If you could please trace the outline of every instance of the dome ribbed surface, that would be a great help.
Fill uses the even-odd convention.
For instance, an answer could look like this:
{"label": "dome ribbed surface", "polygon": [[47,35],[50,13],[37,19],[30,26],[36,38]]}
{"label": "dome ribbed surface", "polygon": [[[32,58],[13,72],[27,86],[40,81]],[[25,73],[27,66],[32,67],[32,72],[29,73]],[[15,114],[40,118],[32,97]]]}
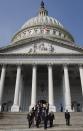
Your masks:
{"label": "dome ribbed surface", "polygon": [[54,18],[47,16],[42,16],[44,17],[40,16],[39,16],[32,18],[25,23],[21,28],[22,29],[27,28],[33,26],[39,25],[43,25],[56,26],[60,26],[58,27],[63,28],[63,26],[59,21]]}

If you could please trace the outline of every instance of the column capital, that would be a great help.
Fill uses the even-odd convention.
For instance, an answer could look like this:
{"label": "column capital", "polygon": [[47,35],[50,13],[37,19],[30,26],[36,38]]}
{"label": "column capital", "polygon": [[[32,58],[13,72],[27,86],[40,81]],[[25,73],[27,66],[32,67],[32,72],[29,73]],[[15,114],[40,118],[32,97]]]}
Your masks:
{"label": "column capital", "polygon": [[33,66],[37,67],[37,63],[32,63],[32,67]]}
{"label": "column capital", "polygon": [[68,68],[69,64],[66,63],[62,65],[63,70],[65,68],[69,69]]}
{"label": "column capital", "polygon": [[48,68],[50,66],[53,66],[53,63],[51,63],[47,64]]}
{"label": "column capital", "polygon": [[78,64],[78,66],[83,68],[83,64]]}
{"label": "column capital", "polygon": [[2,67],[6,68],[7,65],[5,64],[1,64]]}
{"label": "column capital", "polygon": [[18,64],[16,65],[17,69],[19,66],[21,69],[22,65],[23,64]]}
{"label": "column capital", "polygon": [[68,67],[70,65],[68,63],[64,63],[63,66],[64,67]]}

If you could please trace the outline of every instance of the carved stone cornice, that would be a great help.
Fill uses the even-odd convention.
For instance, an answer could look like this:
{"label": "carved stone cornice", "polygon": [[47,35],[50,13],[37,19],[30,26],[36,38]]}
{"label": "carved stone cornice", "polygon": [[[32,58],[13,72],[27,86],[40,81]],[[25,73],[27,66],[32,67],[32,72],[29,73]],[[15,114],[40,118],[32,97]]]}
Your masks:
{"label": "carved stone cornice", "polygon": [[[12,44],[2,48],[0,48],[0,52],[3,53],[5,53],[5,51],[9,51],[20,47],[22,46],[22,47],[26,45],[27,44],[31,44],[29,43],[34,44],[32,43],[43,41],[50,42],[57,45],[67,47],[71,49],[74,49],[83,53],[83,48],[76,46],[78,45],[72,44],[72,45],[68,42],[63,41],[59,39],[49,38],[51,37],[47,38],[49,37],[46,37],[42,36],[44,37],[31,38],[33,39],[29,38],[31,39],[26,39],[22,41],[17,42],[16,44]],[[56,43],[55,44],[55,42],[56,42]]]}
{"label": "carved stone cornice", "polygon": [[[43,57],[43,56],[47,57],[46,56],[54,57],[52,56],[59,57],[69,57],[70,58],[71,57],[77,59],[78,58],[83,58],[83,54],[78,53],[80,54],[75,53],[77,54],[73,53],[65,53],[67,54],[61,53],[41,53],[43,54],[39,53],[34,53],[30,54],[26,53],[0,53],[0,58],[6,58],[11,57],[9,58],[18,57],[19,58],[20,56],[20,58],[33,56],[35,59],[35,56],[39,57],[39,56]],[[75,58],[75,57],[76,57],[77,58]]]}
{"label": "carved stone cornice", "polygon": [[73,65],[73,64],[77,65],[79,64],[83,64],[83,54],[58,54],[54,53],[50,54],[8,54],[4,53],[6,54],[1,53],[0,56],[0,64],[4,64],[8,65],[6,64],[10,65],[8,64],[14,65],[12,64],[17,65],[31,64],[35,64],[33,63],[43,65],[45,65],[43,64],[47,65],[51,63],[52,64],[60,64],[60,65],[64,64],[68,64]]}

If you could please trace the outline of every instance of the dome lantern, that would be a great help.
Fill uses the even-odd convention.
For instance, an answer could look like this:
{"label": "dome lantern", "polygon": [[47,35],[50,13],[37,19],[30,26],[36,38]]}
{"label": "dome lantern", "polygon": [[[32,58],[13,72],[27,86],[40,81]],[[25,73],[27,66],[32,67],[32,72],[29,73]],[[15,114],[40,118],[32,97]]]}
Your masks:
{"label": "dome lantern", "polygon": [[48,15],[48,11],[46,10],[44,5],[45,5],[43,1],[41,1],[40,9],[39,12],[39,16],[47,16]]}
{"label": "dome lantern", "polygon": [[41,8],[44,8],[44,4],[43,0],[41,2]]}

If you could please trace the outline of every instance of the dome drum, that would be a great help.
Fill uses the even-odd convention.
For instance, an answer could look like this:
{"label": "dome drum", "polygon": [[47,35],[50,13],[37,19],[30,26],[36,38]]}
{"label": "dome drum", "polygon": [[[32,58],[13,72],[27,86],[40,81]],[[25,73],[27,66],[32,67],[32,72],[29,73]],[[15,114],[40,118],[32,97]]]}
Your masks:
{"label": "dome drum", "polygon": [[67,41],[72,42],[73,39],[72,38],[70,35],[71,34],[69,34],[62,29],[61,30],[59,29],[48,26],[39,26],[35,27],[36,26],[33,27],[29,28],[31,27],[22,30],[20,31],[13,37],[12,42],[12,43],[19,42],[17,41],[22,40],[28,38],[40,36],[44,36],[42,35],[56,38],[59,38]]}

